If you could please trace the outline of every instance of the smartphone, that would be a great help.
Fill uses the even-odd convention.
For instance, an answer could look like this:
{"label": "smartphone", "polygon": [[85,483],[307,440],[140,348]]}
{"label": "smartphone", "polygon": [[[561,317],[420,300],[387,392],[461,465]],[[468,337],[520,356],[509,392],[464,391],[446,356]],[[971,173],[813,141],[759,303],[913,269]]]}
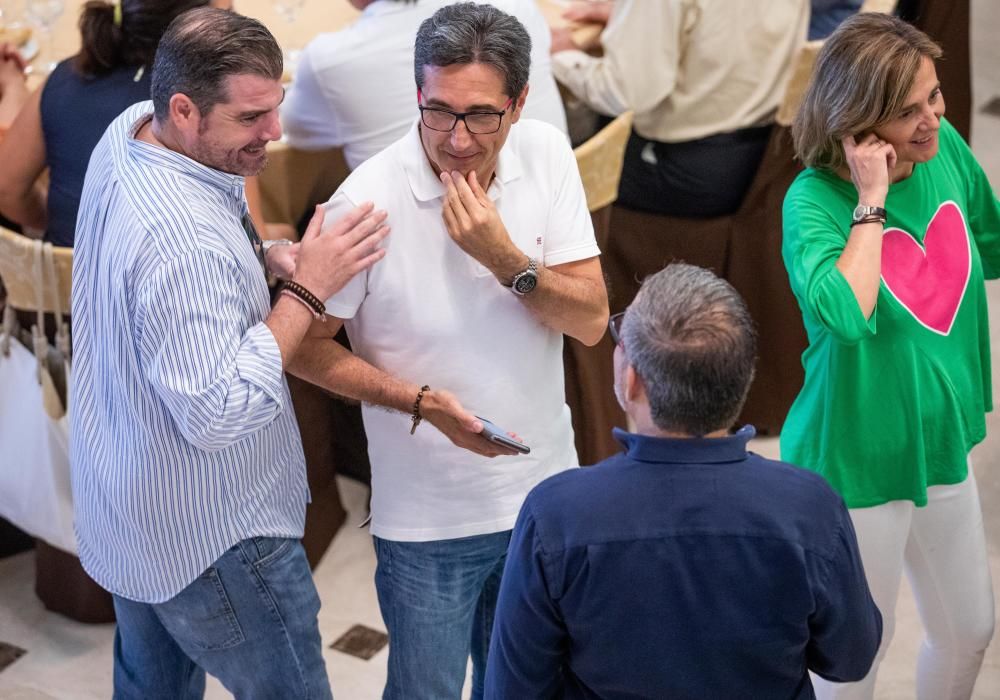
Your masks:
{"label": "smartphone", "polygon": [[502,429],[487,419],[480,416],[476,416],[483,424],[483,429],[480,434],[484,437],[493,442],[515,450],[523,454],[531,453],[529,447],[511,438],[506,431]]}

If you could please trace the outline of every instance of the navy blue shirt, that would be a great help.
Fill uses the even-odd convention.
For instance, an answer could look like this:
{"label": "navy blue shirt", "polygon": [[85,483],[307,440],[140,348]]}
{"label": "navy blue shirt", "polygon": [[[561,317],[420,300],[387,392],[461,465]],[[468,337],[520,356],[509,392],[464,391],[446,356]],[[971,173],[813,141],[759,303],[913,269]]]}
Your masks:
{"label": "navy blue shirt", "polygon": [[811,40],[824,39],[829,35],[847,18],[860,10],[863,0],[811,0],[811,7],[810,20],[807,39]]}
{"label": "navy blue shirt", "polygon": [[528,495],[514,530],[501,585],[487,669],[486,698],[814,698],[807,669],[833,681],[857,681],[867,674],[881,640],[881,617],[869,593],[851,521],[841,498],[817,474],[749,453],[745,448],[754,431],[748,426],[732,437],[709,439],[658,439],[614,431],[627,451],[590,468],[567,471],[545,480]]}
{"label": "navy blue shirt", "polygon": [[41,97],[40,108],[47,163],[50,173],[47,206],[47,226],[44,239],[57,246],[73,246],[77,216],[84,180],[91,154],[110,123],[132,104],[150,99],[150,70],[139,72],[138,66],[122,67],[97,77],[85,77],[77,72],[71,58],[60,62],[47,79]]}

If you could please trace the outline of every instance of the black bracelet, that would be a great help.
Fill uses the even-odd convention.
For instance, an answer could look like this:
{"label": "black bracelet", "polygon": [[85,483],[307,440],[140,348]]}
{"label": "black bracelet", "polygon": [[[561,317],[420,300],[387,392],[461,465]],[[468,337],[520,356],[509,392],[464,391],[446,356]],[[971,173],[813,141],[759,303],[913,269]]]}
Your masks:
{"label": "black bracelet", "polygon": [[411,417],[412,424],[410,434],[413,435],[417,427],[423,419],[420,413],[420,404],[425,392],[430,390],[429,385],[423,385],[419,391],[413,405]]}
{"label": "black bracelet", "polygon": [[302,285],[290,280],[283,281],[283,291],[287,290],[308,305],[318,317],[325,317],[326,309],[325,304],[317,297]]}
{"label": "black bracelet", "polygon": [[851,222],[851,227],[857,225],[873,223],[879,223],[884,226],[886,222],[886,219],[880,216],[876,215],[870,215],[856,221]]}

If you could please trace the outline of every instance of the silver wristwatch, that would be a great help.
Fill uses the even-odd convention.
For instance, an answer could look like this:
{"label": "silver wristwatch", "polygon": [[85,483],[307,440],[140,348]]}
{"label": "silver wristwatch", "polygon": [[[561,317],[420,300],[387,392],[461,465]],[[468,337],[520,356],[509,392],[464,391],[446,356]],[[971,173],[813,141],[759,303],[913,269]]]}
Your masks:
{"label": "silver wristwatch", "polygon": [[879,219],[884,224],[887,218],[886,208],[875,206],[858,205],[852,212],[852,225],[863,222],[871,217]]}
{"label": "silver wristwatch", "polygon": [[262,250],[265,256],[270,249],[276,246],[293,245],[293,241],[283,238],[278,239],[271,239],[263,240],[261,244]]}
{"label": "silver wristwatch", "polygon": [[529,259],[528,267],[524,270],[514,276],[511,286],[511,291],[518,296],[524,296],[530,293],[536,288],[538,280],[537,269],[537,262],[533,259]]}

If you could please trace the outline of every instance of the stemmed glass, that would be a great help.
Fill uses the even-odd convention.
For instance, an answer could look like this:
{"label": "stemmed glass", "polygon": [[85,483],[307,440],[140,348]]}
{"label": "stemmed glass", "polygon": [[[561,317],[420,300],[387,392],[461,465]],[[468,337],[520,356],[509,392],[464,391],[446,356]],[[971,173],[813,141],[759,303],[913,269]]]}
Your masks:
{"label": "stemmed glass", "polygon": [[[290,26],[293,29],[300,10],[304,7],[305,0],[274,0],[274,8]],[[293,47],[293,43],[290,39],[288,43],[289,48],[284,53],[285,66],[286,72],[293,74],[298,59],[301,52],[299,48]]]}
{"label": "stemmed glass", "polygon": [[28,19],[39,28],[41,36],[40,47],[43,59],[49,61],[43,65],[43,73],[49,73],[56,67],[56,61],[53,53],[52,36],[52,30],[55,23],[64,11],[64,0],[26,0],[25,7],[25,13]]}

